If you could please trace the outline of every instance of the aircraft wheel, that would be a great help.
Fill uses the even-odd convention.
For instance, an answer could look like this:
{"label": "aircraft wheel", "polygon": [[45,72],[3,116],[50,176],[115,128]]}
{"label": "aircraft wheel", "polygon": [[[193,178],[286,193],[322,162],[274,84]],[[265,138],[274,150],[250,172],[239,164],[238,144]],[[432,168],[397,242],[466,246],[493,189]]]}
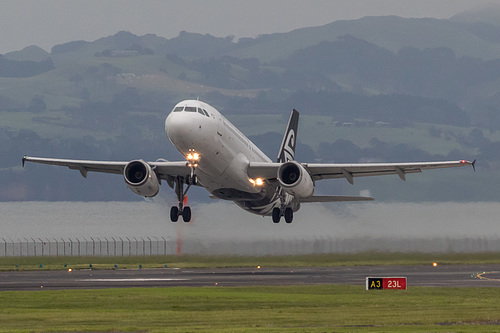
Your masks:
{"label": "aircraft wheel", "polygon": [[274,207],[272,213],[272,219],[274,223],[278,223],[280,222],[281,214],[280,208]]}
{"label": "aircraft wheel", "polygon": [[293,219],[293,212],[292,208],[288,207],[285,210],[284,216],[285,218],[286,223],[292,223]]}
{"label": "aircraft wheel", "polygon": [[173,222],[177,222],[178,220],[179,214],[179,210],[177,206],[172,206],[170,212],[171,221]]}
{"label": "aircraft wheel", "polygon": [[191,208],[188,206],[184,207],[184,208],[182,212],[183,220],[185,222],[190,222],[191,218]]}

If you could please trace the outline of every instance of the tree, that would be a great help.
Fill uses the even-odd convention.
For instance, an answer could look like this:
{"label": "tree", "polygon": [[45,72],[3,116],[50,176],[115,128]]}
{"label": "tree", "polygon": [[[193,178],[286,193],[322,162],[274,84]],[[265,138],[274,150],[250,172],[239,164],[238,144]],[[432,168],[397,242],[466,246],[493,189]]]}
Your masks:
{"label": "tree", "polygon": [[43,96],[39,95],[36,95],[31,99],[30,104],[28,108],[29,111],[35,113],[43,113],[45,110],[46,112],[47,107],[46,103],[44,101]]}

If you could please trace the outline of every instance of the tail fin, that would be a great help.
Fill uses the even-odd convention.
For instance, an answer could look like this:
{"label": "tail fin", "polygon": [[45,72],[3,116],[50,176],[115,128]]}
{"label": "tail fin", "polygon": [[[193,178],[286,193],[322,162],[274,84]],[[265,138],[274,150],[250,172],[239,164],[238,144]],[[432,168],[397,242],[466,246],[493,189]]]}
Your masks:
{"label": "tail fin", "polygon": [[297,136],[299,116],[299,112],[297,110],[293,109],[292,113],[291,113],[287,127],[281,146],[278,156],[277,161],[278,163],[282,163],[294,160]]}

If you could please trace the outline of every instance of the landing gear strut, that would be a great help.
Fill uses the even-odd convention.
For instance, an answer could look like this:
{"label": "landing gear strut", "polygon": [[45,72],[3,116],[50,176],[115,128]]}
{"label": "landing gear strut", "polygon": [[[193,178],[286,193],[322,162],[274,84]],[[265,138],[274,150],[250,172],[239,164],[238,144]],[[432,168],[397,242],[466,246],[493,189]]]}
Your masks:
{"label": "landing gear strut", "polygon": [[[170,212],[170,217],[172,222],[177,222],[179,217],[181,214],[184,222],[190,222],[191,218],[191,208],[185,204],[187,204],[187,198],[186,194],[190,187],[195,184],[197,180],[193,172],[191,175],[186,177],[186,183],[183,178],[179,176],[175,179],[175,190],[177,197],[178,202],[178,206],[172,206]],[[187,187],[184,191],[184,186],[185,182],[187,185]]]}
{"label": "landing gear strut", "polygon": [[293,210],[291,207],[287,207],[283,209],[281,209],[277,207],[274,207],[272,213],[272,219],[274,223],[279,223],[282,215],[283,217],[284,215],[285,222],[288,223],[292,223],[293,219]]}
{"label": "landing gear strut", "polygon": [[[193,149],[189,149],[189,152],[186,157],[188,161],[187,167],[190,167],[190,174],[184,177],[178,176],[172,181],[175,183],[175,192],[177,196],[178,206],[171,207],[170,216],[172,222],[178,222],[178,217],[182,215],[184,222],[190,222],[191,218],[191,208],[187,204],[187,198],[186,194],[191,186],[197,184],[197,177],[195,173],[195,169],[198,165],[198,162],[201,156]],[[184,191],[184,184],[188,185]]]}

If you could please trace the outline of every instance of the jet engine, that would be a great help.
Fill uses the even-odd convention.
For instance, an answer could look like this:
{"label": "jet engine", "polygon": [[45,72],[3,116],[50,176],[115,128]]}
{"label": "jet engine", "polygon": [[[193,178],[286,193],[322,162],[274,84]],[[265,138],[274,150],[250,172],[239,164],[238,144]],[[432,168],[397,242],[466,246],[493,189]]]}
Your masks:
{"label": "jet engine", "polygon": [[159,182],[156,173],[152,170],[151,166],[142,160],[137,160],[129,162],[125,167],[124,170],[124,178],[128,188],[132,190],[136,194],[146,197],[151,197],[156,196],[159,191]]}
{"label": "jet engine", "polygon": [[312,196],[314,191],[314,184],[312,179],[309,173],[305,169],[302,165],[294,161],[288,161],[290,162],[283,163],[278,170],[278,179],[281,185],[286,192],[295,196],[302,198]]}

